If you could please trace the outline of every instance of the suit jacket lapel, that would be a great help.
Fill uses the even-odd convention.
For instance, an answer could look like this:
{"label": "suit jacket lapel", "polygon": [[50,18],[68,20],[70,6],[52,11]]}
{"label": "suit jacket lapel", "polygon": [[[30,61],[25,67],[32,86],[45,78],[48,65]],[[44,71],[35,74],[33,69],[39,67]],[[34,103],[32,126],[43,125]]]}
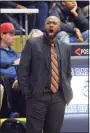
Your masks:
{"label": "suit jacket lapel", "polygon": [[57,55],[60,60],[62,59],[62,54],[63,50],[61,45],[59,41],[58,42],[58,38],[57,41],[55,45],[56,47]]}
{"label": "suit jacket lapel", "polygon": [[[61,68],[59,69],[62,69],[63,65],[62,67],[62,61],[64,60],[62,60],[64,55],[63,52],[64,51],[63,48],[62,42],[61,42],[57,40],[56,47],[58,57],[60,61],[60,66]],[[63,70],[61,70],[61,71],[62,71]]]}
{"label": "suit jacket lapel", "polygon": [[50,52],[48,46],[47,48],[48,43],[47,45],[48,42],[42,38],[42,40],[40,44],[45,58],[46,66],[49,72],[50,72],[50,67],[49,54]]}

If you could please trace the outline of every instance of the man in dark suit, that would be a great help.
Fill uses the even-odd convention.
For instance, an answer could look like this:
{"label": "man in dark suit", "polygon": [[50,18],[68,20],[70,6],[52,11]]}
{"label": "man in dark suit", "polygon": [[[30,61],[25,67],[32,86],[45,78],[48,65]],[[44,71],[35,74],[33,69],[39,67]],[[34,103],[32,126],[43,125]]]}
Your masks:
{"label": "man in dark suit", "polygon": [[26,98],[26,110],[27,124],[26,122],[27,129],[27,133],[42,133],[42,129],[44,133],[59,133],[61,128],[64,116],[65,109],[66,103],[68,104],[72,98],[73,97],[72,92],[71,85],[70,87],[71,75],[71,67],[70,54],[70,50],[69,45],[66,44],[61,42],[57,39],[57,34],[60,30],[60,21],[57,17],[53,16],[49,16],[46,20],[45,24],[46,34],[43,36],[27,40],[26,44],[21,56],[20,67],[19,65],[18,72],[19,84],[22,91]]}

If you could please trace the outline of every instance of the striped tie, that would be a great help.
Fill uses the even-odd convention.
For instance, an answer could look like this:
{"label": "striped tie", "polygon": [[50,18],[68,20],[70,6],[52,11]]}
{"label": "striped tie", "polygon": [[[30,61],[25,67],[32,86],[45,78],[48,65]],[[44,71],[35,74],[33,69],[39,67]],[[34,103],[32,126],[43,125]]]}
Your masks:
{"label": "striped tie", "polygon": [[55,47],[54,49],[54,44],[52,44],[51,47],[51,87],[50,88],[54,94],[58,89],[59,85],[59,75],[58,62],[56,51]]}

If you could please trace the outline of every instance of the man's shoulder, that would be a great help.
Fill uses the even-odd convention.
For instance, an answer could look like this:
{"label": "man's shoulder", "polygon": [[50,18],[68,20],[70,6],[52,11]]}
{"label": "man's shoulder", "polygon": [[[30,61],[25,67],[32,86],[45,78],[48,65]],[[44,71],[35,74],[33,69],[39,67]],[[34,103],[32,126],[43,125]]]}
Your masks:
{"label": "man's shoulder", "polygon": [[65,43],[67,42],[60,41],[59,45],[61,45],[67,48],[71,47],[70,43]]}
{"label": "man's shoulder", "polygon": [[59,45],[61,45],[61,48],[62,46],[64,50],[67,51],[71,51],[71,47],[70,43],[66,43],[62,41],[61,42],[60,40]]}
{"label": "man's shoulder", "polygon": [[38,36],[40,37],[36,37],[30,38],[28,39],[27,42],[32,44],[37,43],[43,40],[43,36]]}

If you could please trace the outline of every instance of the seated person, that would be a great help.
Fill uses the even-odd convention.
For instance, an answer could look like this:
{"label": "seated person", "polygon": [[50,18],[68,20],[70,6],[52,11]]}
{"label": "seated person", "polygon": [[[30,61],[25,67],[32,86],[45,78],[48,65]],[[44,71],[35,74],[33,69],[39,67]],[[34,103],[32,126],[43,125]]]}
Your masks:
{"label": "seated person", "polygon": [[[11,88],[17,89],[17,94],[18,92],[18,82],[16,70],[14,66],[11,65],[15,64],[13,65],[18,65],[20,61],[20,54],[16,53],[11,47],[12,44],[15,38],[15,29],[12,23],[8,22],[4,23],[3,22],[0,26],[0,67],[2,67],[6,65],[7,67],[8,65],[11,66],[11,67],[5,69],[1,68],[0,69],[0,74],[5,76],[5,75],[11,78],[12,80],[11,85],[12,83],[12,87]],[[19,98],[18,96],[17,99]],[[7,86],[8,88],[8,85]],[[9,88],[8,89],[9,91]],[[11,90],[12,92],[12,89]]]}
{"label": "seated person", "polygon": [[57,16],[61,21],[61,31],[64,31],[68,33],[69,35],[70,33],[70,40],[68,40],[72,43],[73,42],[88,42],[89,37],[88,32],[89,26],[88,21],[82,13],[80,9],[77,5],[77,4],[76,0],[63,0],[59,1],[56,1],[56,5],[55,6],[51,8],[50,13],[51,16]]}
{"label": "seated person", "polygon": [[[9,23],[2,23],[0,26],[0,50],[1,56],[0,65],[10,65],[17,64],[15,65],[19,64],[20,60],[20,54],[16,53],[11,47],[12,44],[14,40],[15,36],[15,29],[13,25],[14,24],[7,22]],[[15,67],[11,66],[13,67],[10,67],[6,69],[0,69],[0,73],[6,75],[7,75],[13,79],[14,81],[13,85],[15,85],[12,87],[16,87],[17,86],[18,88],[17,83],[17,76]]]}

